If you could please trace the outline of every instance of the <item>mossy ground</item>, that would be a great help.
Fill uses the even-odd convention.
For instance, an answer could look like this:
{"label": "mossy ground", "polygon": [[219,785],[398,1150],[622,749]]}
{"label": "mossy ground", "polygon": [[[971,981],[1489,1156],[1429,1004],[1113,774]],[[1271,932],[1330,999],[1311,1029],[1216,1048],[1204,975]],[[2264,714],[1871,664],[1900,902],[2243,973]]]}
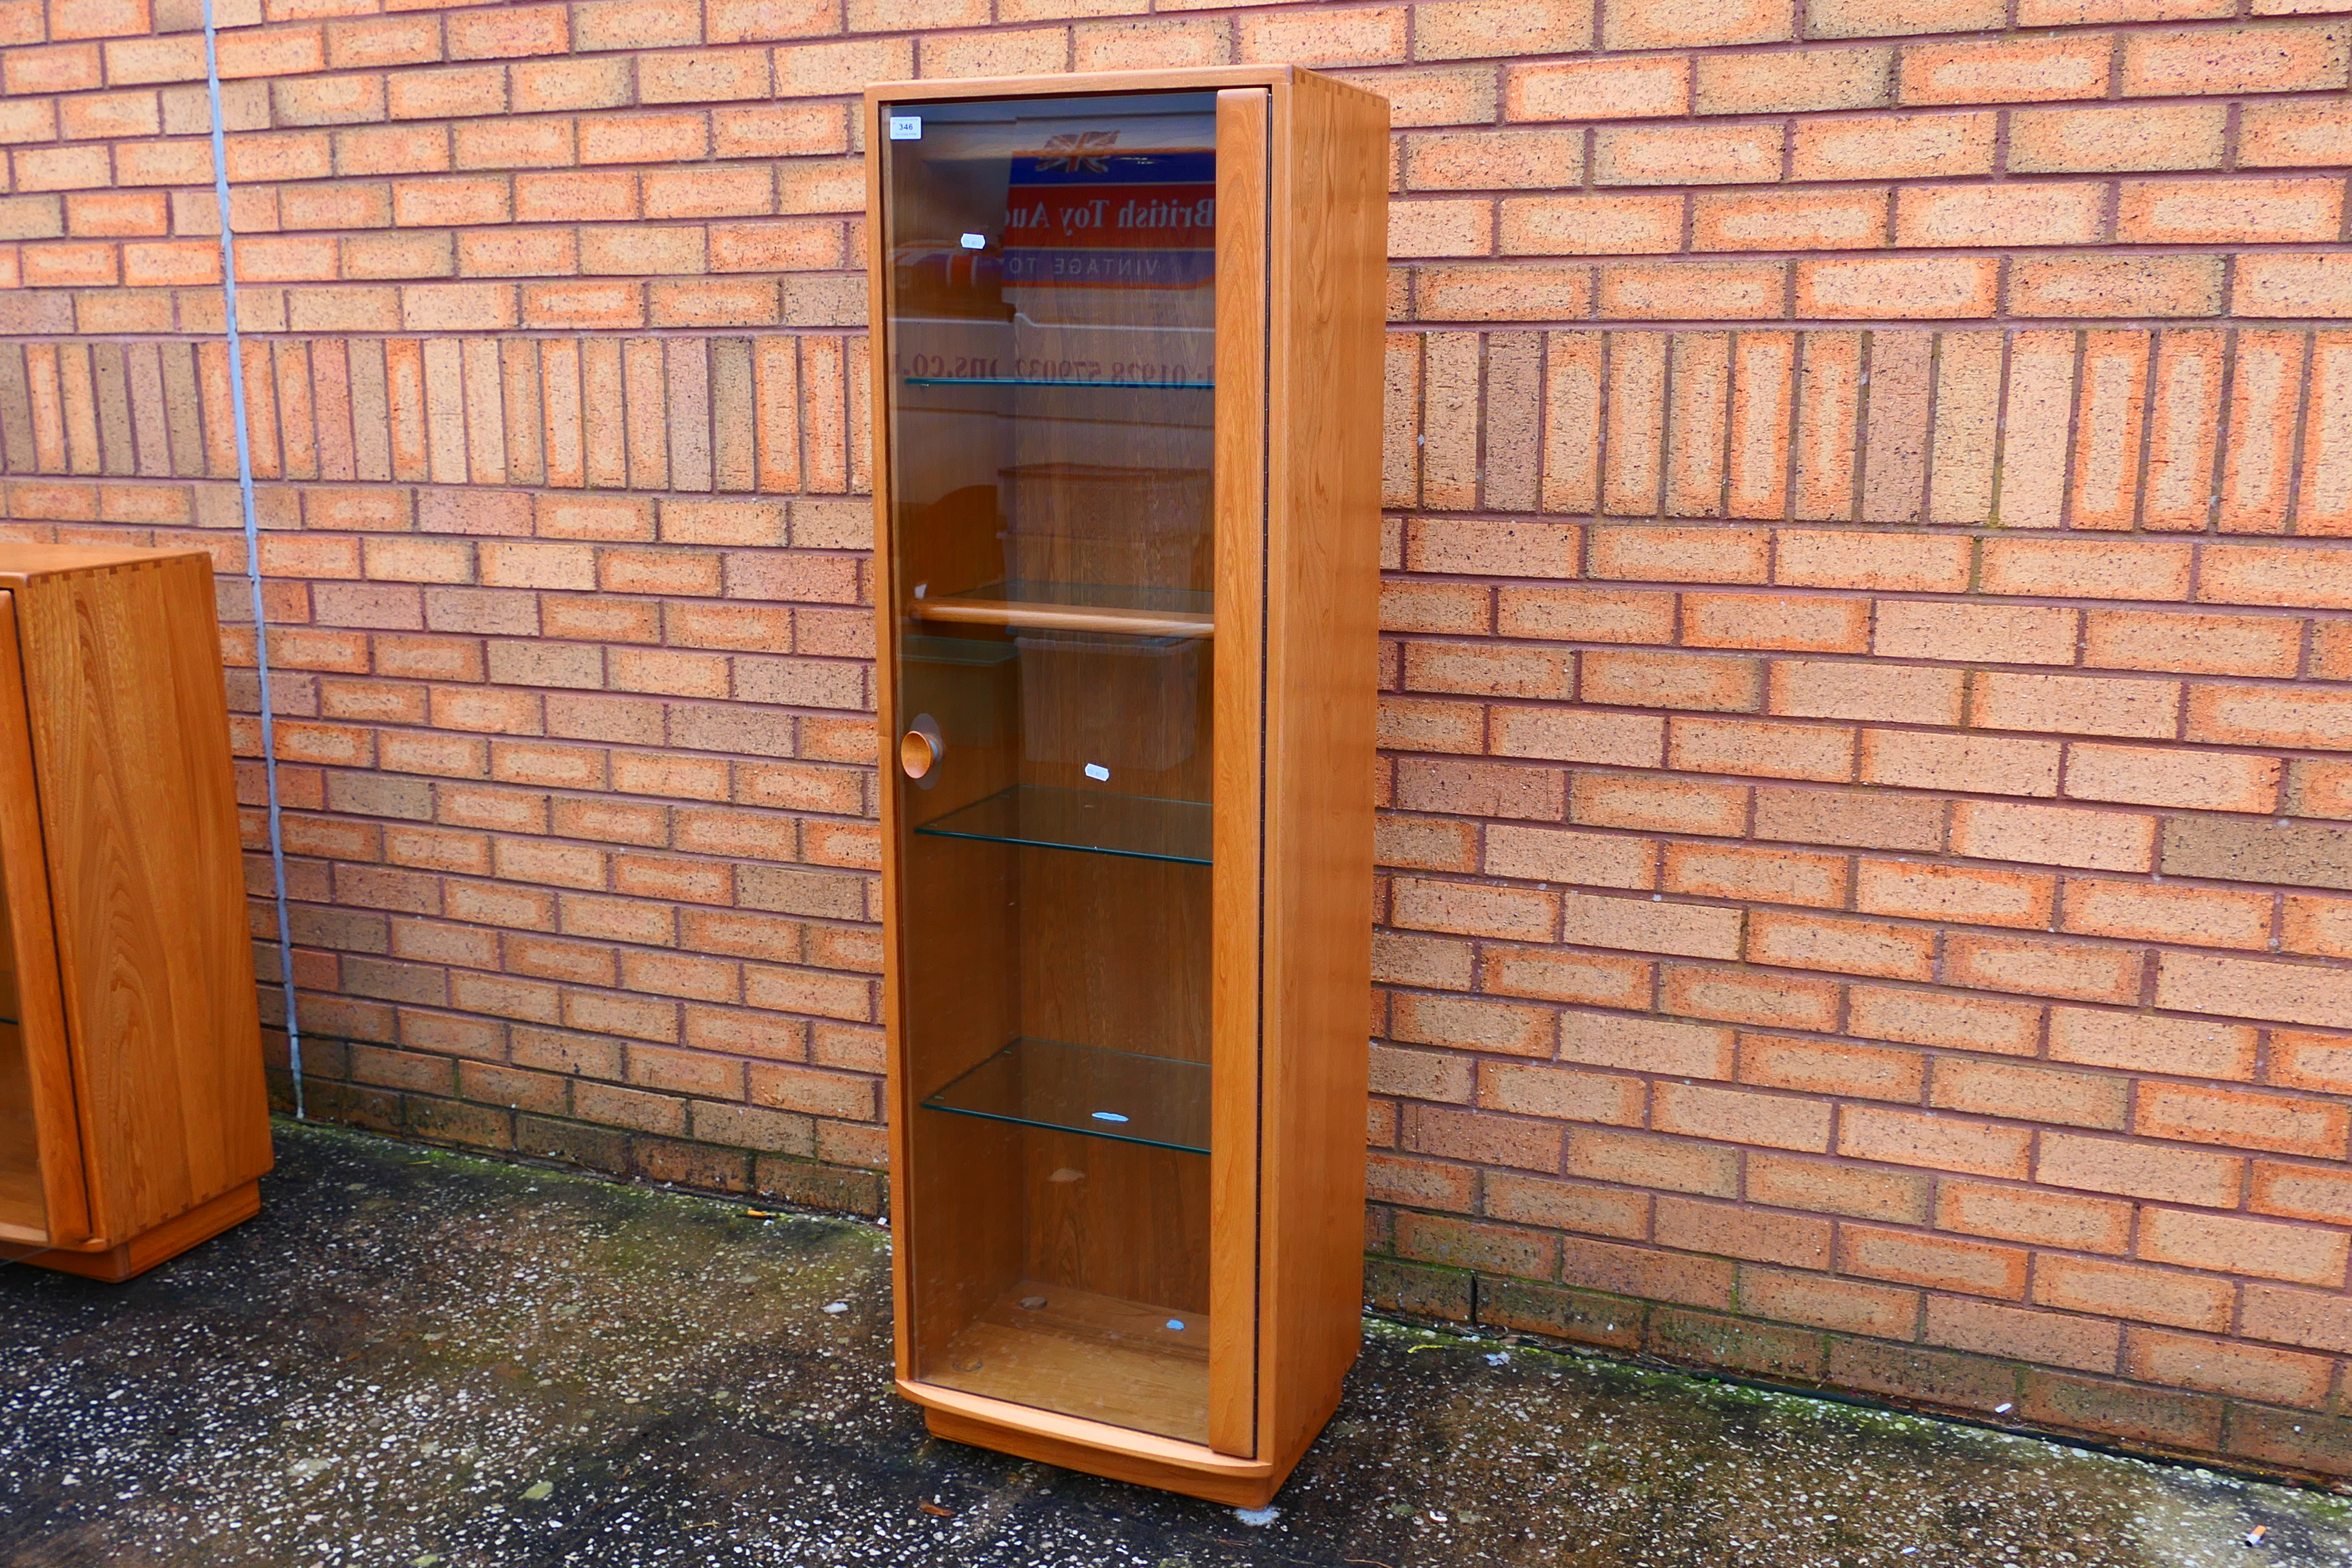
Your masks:
{"label": "mossy ground", "polygon": [[1345,1404],[1262,1526],[1221,1509],[935,1442],[889,1386],[888,1232],[848,1220],[747,1215],[745,1205],[438,1152],[345,1131],[283,1123],[261,1218],[126,1287],[103,1287],[24,1267],[0,1268],[0,1563],[126,1568],[320,1564],[486,1568],[901,1564],[1183,1568],[1255,1564],[1759,1568],[2352,1564],[2352,1514],[2339,1500],[1927,1419],[1371,1321]]}

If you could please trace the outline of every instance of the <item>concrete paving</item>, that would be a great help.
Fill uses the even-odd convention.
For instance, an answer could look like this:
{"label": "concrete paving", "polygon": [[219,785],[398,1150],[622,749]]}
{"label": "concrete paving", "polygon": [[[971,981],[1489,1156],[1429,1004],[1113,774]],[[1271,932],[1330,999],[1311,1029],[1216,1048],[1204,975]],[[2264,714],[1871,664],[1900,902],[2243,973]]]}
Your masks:
{"label": "concrete paving", "polygon": [[1341,1410],[1265,1520],[935,1441],[889,1387],[888,1232],[844,1219],[752,1215],[736,1203],[446,1154],[341,1131],[282,1124],[261,1218],[127,1287],[106,1287],[22,1267],[0,1268],[0,1563],[47,1568],[348,1564],[371,1568],[659,1568],[734,1564],[1205,1568],[1255,1564],[1757,1568],[2352,1564],[2352,1512],[2341,1500],[1934,1421],[1373,1321]]}

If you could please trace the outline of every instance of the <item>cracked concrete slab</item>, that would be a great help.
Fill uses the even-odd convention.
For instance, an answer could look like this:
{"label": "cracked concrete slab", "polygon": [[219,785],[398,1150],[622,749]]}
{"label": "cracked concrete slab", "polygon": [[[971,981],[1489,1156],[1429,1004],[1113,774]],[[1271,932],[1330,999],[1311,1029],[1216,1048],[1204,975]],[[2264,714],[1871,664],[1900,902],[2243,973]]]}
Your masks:
{"label": "cracked concrete slab", "polygon": [[747,1214],[745,1205],[436,1152],[334,1129],[283,1123],[261,1218],[123,1288],[18,1268],[0,1268],[0,1563],[34,1568],[347,1564],[356,1568],[667,1568],[675,1564],[1223,1568],[1264,1564],[1754,1568],[2352,1564],[2352,1509],[2339,1499],[1892,1413],[1372,1321],[1343,1406],[1265,1520],[935,1441],[889,1386],[888,1231],[848,1219]]}

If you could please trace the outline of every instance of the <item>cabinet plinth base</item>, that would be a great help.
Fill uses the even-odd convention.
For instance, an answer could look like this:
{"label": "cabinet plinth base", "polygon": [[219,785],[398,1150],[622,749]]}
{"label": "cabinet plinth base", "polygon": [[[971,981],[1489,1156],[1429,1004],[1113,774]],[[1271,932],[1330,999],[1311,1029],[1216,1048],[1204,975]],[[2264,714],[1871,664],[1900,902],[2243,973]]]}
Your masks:
{"label": "cabinet plinth base", "polygon": [[13,1254],[23,1262],[109,1283],[122,1283],[257,1215],[260,1206],[257,1180],[231,1190],[126,1242],[101,1252],[77,1252],[58,1248],[31,1249],[16,1247],[0,1247],[0,1257]]}
{"label": "cabinet plinth base", "polygon": [[[1137,1445],[1109,1444],[974,1416],[925,1402],[926,1426],[933,1436],[1124,1482],[1155,1488],[1239,1508],[1264,1508],[1287,1478],[1288,1468],[1234,1458],[1209,1468],[1146,1450],[1165,1443],[1142,1434],[1120,1434],[1140,1439]],[[1201,1448],[1202,1458],[1224,1459]],[[1093,1423],[1068,1421],[1071,1426],[1095,1426]]]}

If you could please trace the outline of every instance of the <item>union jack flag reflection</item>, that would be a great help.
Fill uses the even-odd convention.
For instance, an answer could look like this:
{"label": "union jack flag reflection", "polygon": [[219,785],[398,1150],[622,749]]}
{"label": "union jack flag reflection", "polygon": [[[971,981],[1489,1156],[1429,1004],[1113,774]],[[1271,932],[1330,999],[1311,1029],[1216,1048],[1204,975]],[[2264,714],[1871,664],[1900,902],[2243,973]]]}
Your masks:
{"label": "union jack flag reflection", "polygon": [[1105,154],[1115,145],[1119,132],[1115,131],[1091,131],[1050,136],[1035,167],[1041,172],[1107,174],[1109,168]]}

